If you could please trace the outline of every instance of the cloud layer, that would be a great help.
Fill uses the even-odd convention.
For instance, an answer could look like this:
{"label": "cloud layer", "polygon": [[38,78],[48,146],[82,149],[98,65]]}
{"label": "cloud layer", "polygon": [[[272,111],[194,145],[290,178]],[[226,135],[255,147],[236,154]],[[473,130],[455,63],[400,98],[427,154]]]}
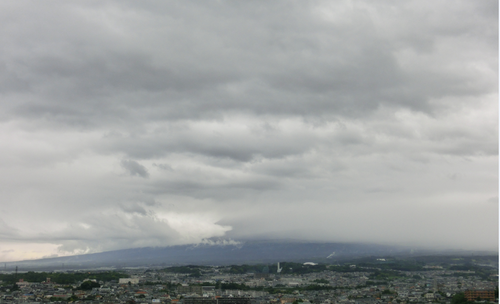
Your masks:
{"label": "cloud layer", "polygon": [[1,42],[0,57],[0,127],[2,199],[0,222],[1,260],[13,260],[46,255],[91,252],[133,247],[196,243],[211,237],[252,238],[297,238],[328,241],[373,242],[447,248],[494,249],[498,248],[498,3],[494,1],[397,2],[341,1],[206,2],[58,1],[47,3],[24,1],[0,3]]}

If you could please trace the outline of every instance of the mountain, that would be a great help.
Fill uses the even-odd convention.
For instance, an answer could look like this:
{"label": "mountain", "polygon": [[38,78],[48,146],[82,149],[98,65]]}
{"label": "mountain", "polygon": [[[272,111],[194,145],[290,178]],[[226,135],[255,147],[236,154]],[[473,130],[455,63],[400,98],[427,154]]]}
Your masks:
{"label": "mountain", "polygon": [[5,263],[5,268],[14,269],[17,265],[20,270],[39,269],[76,269],[106,267],[159,266],[186,264],[209,265],[249,264],[260,263],[272,263],[280,261],[315,262],[335,262],[357,257],[370,256],[396,255],[410,253],[409,249],[399,247],[368,244],[331,243],[287,241],[247,241],[243,242],[215,242],[193,245],[184,245],[164,247],[150,247],[119,250],[90,254]]}

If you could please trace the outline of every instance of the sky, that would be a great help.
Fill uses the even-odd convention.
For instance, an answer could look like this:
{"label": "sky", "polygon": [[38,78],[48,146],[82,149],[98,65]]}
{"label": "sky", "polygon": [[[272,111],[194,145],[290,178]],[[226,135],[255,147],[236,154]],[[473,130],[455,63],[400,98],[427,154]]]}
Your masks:
{"label": "sky", "polygon": [[0,262],[141,247],[204,243],[221,240],[227,243],[258,239],[286,239],[329,242],[355,242],[409,246],[415,248],[498,250],[499,229],[498,130],[498,1],[356,1],[149,1],[1,1],[0,11]]}

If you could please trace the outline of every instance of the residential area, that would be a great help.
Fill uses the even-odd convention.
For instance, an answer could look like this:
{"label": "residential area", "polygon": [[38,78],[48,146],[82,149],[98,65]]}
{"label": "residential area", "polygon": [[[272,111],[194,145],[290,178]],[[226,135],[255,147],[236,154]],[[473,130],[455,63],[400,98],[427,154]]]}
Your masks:
{"label": "residential area", "polygon": [[[449,270],[454,267],[423,266],[420,271],[407,271],[387,268],[369,267],[364,264],[320,265],[313,263],[282,263],[282,265],[204,266],[191,265],[170,267],[126,268],[118,270],[91,270],[79,271],[69,270],[46,273],[26,272],[2,274],[3,281],[0,290],[0,303],[114,303],[133,304],[138,303],[203,304],[296,304],[300,303],[329,304],[335,303],[356,304],[382,304],[431,303],[454,304],[469,302],[498,302],[498,272],[493,268],[483,267],[481,271],[467,270]],[[15,285],[7,282],[12,280],[15,275]]]}

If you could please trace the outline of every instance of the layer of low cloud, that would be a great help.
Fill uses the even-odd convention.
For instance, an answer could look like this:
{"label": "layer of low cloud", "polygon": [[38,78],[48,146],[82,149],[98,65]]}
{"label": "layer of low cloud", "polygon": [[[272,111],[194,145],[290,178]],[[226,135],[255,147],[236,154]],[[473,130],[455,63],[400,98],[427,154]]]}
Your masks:
{"label": "layer of low cloud", "polygon": [[0,132],[2,199],[0,221],[0,261],[63,254],[94,252],[133,247],[158,246],[205,242],[209,239],[294,238],[323,241],[372,242],[428,247],[496,250],[498,246],[498,5],[497,1],[393,2],[345,1],[203,2],[59,1],[48,3],[30,1],[0,3],[1,43],[0,58]]}

